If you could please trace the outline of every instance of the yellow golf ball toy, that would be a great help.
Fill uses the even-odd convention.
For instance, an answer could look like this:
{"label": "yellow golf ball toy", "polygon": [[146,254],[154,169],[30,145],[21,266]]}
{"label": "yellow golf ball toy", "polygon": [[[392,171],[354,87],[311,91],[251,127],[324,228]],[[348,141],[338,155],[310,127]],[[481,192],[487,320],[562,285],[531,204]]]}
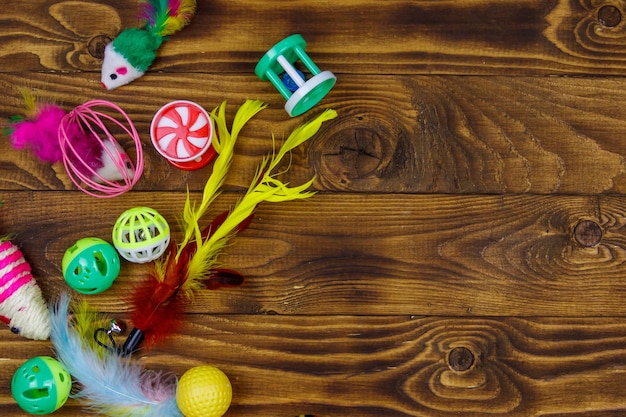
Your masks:
{"label": "yellow golf ball toy", "polygon": [[212,366],[204,365],[192,368],[186,371],[180,378],[176,394],[176,402],[181,412],[187,417],[221,417],[228,409],[231,403],[232,397],[232,386],[227,376],[219,369]]}

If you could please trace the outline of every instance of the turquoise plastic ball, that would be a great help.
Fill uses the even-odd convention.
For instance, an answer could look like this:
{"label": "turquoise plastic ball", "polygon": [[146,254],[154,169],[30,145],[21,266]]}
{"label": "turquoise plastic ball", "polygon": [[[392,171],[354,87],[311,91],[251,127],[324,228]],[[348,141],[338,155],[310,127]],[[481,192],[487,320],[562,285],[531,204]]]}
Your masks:
{"label": "turquoise plastic ball", "polygon": [[112,245],[105,241],[98,238],[91,237],[78,240],[73,246],[67,249],[62,260],[62,267],[65,280],[70,287],[79,292],[85,294],[97,294],[109,288],[118,276],[120,271],[120,259],[118,253]]}
{"label": "turquoise plastic ball", "polygon": [[60,362],[48,356],[38,356],[30,359],[17,369],[13,376],[11,386],[12,396],[20,407],[28,413],[40,415],[52,413],[60,408],[67,400],[70,392],[72,383],[70,375]]}

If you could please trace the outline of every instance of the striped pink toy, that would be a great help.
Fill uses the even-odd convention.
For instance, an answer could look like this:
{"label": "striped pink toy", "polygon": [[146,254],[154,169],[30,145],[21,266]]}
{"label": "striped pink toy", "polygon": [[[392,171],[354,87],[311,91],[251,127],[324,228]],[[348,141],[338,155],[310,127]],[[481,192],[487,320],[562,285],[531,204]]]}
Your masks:
{"label": "striped pink toy", "polygon": [[0,320],[8,324],[13,332],[25,337],[36,340],[43,340],[48,339],[50,332],[50,318],[48,309],[40,288],[32,275],[30,266],[24,258],[20,250],[12,243],[3,237],[0,241]]}

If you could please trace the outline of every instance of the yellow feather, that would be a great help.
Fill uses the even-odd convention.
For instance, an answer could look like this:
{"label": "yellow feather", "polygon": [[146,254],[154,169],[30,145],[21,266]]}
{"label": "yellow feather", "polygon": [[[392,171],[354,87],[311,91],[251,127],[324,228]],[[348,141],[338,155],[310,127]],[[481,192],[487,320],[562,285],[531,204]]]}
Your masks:
{"label": "yellow feather", "polygon": [[183,213],[184,238],[178,248],[177,261],[183,248],[194,239],[199,243],[201,229],[199,225],[200,219],[218,195],[223,184],[234,154],[234,147],[239,133],[245,124],[260,111],[268,106],[259,100],[247,100],[238,110],[234,119],[231,134],[227,128],[225,118],[226,101],[217,108],[211,114],[219,133],[214,138],[213,145],[218,155],[214,162],[213,171],[206,183],[203,192],[202,202],[197,208],[191,203],[188,191]]}
{"label": "yellow feather", "polygon": [[95,331],[100,328],[107,328],[110,321],[104,314],[96,312],[88,303],[86,300],[79,300],[73,306],[73,326],[81,337],[81,339],[86,346],[97,352],[101,352],[103,357],[106,351],[106,350],[99,346],[97,344],[94,338]]}
{"label": "yellow feather", "polygon": [[168,14],[174,12],[176,14],[167,16],[163,23],[163,30],[161,33],[162,36],[169,36],[179,31],[188,24],[195,13],[196,9],[196,0],[183,0],[176,11],[168,10]]}
{"label": "yellow feather", "polygon": [[[194,281],[203,280],[217,264],[217,257],[228,241],[234,234],[238,226],[252,214],[258,204],[265,201],[276,202],[308,198],[316,193],[306,191],[313,183],[313,179],[297,187],[289,187],[276,178],[272,172],[287,153],[313,136],[319,129],[324,121],[335,118],[338,114],[333,110],[327,110],[316,118],[295,129],[276,153],[262,161],[248,190],[229,213],[225,221],[203,242],[197,241],[197,251],[190,260],[188,266],[188,272],[189,276],[187,282],[191,285],[198,285]],[[218,125],[223,123],[223,113],[219,113],[217,119]]]}
{"label": "yellow feather", "polygon": [[168,253],[158,258],[154,262],[154,276],[158,281],[163,282],[165,278],[166,269],[169,261],[170,256],[168,251]]}
{"label": "yellow feather", "polygon": [[290,135],[281,147],[278,154],[274,158],[275,164],[270,166],[269,171],[272,171],[275,167],[280,162],[287,152],[289,152],[313,136],[320,128],[323,122],[333,119],[337,116],[337,111],[330,109],[328,109],[314,119],[296,128]]}
{"label": "yellow feather", "polygon": [[22,96],[24,101],[25,106],[24,109],[24,113],[27,118],[32,118],[37,112],[37,98],[33,93],[31,89],[23,87],[19,87],[18,90]]}

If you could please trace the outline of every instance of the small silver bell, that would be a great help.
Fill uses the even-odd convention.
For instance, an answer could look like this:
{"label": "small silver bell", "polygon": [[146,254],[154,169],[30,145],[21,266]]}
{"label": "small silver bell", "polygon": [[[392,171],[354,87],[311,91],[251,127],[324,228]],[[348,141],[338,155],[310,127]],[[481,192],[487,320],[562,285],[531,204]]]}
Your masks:
{"label": "small silver bell", "polygon": [[124,322],[122,321],[118,321],[114,319],[113,318],[110,322],[110,327],[108,331],[107,330],[107,334],[115,333],[116,334],[120,334],[124,333],[126,326]]}
{"label": "small silver bell", "polygon": [[[100,346],[112,352],[117,352],[118,348],[113,335],[118,335],[124,333],[126,326],[124,322],[113,319],[109,323],[109,328],[99,328],[95,330],[94,335],[95,342]],[[100,340],[99,336],[101,333],[105,333],[108,339],[109,343],[104,343]]]}

